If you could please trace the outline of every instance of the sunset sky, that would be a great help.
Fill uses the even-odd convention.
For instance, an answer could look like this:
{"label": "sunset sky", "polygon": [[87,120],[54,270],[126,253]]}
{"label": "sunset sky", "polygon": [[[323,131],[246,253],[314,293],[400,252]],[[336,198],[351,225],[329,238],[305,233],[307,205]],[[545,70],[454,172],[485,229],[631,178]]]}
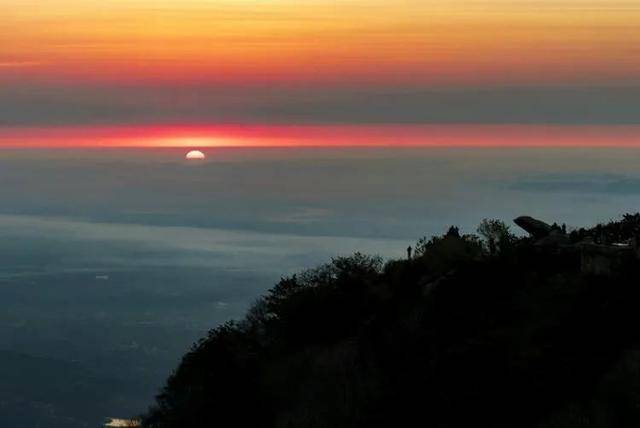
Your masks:
{"label": "sunset sky", "polygon": [[[184,354],[213,328],[243,317],[280,279],[353,253],[378,255],[386,261],[403,260],[419,239],[440,236],[455,225],[470,243],[482,219],[502,219],[518,237],[526,234],[509,220],[525,215],[578,230],[640,210],[640,0],[0,0],[0,303],[0,428],[83,428],[102,425],[107,417],[125,418],[155,408],[154,400]],[[479,240],[468,246],[477,253]]]}
{"label": "sunset sky", "polygon": [[[625,125],[627,130],[639,122],[640,76],[640,3],[634,0],[398,0],[297,0],[39,0],[0,0],[0,144],[11,145],[36,144],[38,139],[66,129],[71,137],[95,129],[104,144],[127,144],[123,129],[137,128],[163,137],[152,141],[136,135],[138,145],[165,145],[173,139],[195,139],[206,145],[211,134],[234,145],[229,135],[240,136],[239,128],[279,136],[280,128],[295,125],[362,125],[481,124],[601,126]],[[227,124],[237,125],[231,135]]]}

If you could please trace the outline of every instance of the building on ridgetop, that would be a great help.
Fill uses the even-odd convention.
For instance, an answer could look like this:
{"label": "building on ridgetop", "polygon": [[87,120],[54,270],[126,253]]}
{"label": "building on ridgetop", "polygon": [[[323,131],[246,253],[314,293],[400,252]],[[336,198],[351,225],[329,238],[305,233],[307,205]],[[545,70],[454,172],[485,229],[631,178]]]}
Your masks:
{"label": "building on ridgetop", "polygon": [[126,419],[112,418],[108,418],[102,428],[133,428],[140,427],[140,421],[135,419]]}
{"label": "building on ridgetop", "polygon": [[593,237],[589,237],[581,242],[572,243],[566,232],[566,228],[548,224],[528,216],[517,217],[514,222],[529,234],[534,240],[534,247],[541,251],[554,254],[580,254],[580,271],[585,274],[602,275],[612,275],[629,267],[637,265],[640,259],[640,240],[636,237],[629,242],[613,243],[607,243],[605,238],[597,237],[598,242],[594,241]]}

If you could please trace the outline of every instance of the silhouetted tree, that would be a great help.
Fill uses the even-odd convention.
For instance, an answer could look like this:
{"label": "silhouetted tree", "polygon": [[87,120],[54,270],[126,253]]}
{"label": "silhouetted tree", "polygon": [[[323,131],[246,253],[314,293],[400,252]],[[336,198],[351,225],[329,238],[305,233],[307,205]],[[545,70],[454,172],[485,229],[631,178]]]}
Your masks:
{"label": "silhouetted tree", "polygon": [[451,226],[448,230],[445,236],[450,237],[456,238],[460,238],[459,228],[455,226]]}
{"label": "silhouetted tree", "polygon": [[486,248],[490,255],[495,255],[502,252],[505,252],[511,248],[516,239],[514,235],[511,232],[509,226],[504,223],[503,221],[494,219],[483,219],[477,229],[477,231],[484,240]]}

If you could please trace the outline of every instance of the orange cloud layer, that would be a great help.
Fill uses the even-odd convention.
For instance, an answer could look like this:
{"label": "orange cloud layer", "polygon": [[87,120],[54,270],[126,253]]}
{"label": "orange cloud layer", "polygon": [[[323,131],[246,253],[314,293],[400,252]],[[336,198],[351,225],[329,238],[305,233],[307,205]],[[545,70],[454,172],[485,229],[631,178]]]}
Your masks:
{"label": "orange cloud layer", "polygon": [[395,82],[542,82],[588,80],[637,80],[640,76],[640,4],[629,0],[542,0],[527,2],[504,0],[398,0],[297,1],[293,0],[220,0],[216,2],[197,0],[54,0],[35,2],[18,0],[1,6],[2,22],[0,29],[0,78],[72,78],[90,80],[157,80],[241,82],[272,81],[332,82],[369,80]]}

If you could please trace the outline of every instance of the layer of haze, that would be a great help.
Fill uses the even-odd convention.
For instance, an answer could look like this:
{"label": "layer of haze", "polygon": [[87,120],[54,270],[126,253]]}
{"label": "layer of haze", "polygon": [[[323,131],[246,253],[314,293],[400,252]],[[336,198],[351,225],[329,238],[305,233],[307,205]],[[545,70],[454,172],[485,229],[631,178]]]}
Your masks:
{"label": "layer of haze", "polygon": [[206,162],[184,161],[185,149],[0,150],[0,302],[0,425],[4,428],[43,426],[50,428],[98,426],[104,416],[129,416],[142,411],[190,344],[220,322],[241,315],[248,305],[283,275],[327,261],[332,256],[360,251],[402,258],[407,246],[423,235],[441,233],[452,223],[471,233],[482,217],[512,218],[525,213],[576,227],[606,220],[640,206],[640,158],[636,149],[504,149],[391,148],[363,149],[209,149]]}

